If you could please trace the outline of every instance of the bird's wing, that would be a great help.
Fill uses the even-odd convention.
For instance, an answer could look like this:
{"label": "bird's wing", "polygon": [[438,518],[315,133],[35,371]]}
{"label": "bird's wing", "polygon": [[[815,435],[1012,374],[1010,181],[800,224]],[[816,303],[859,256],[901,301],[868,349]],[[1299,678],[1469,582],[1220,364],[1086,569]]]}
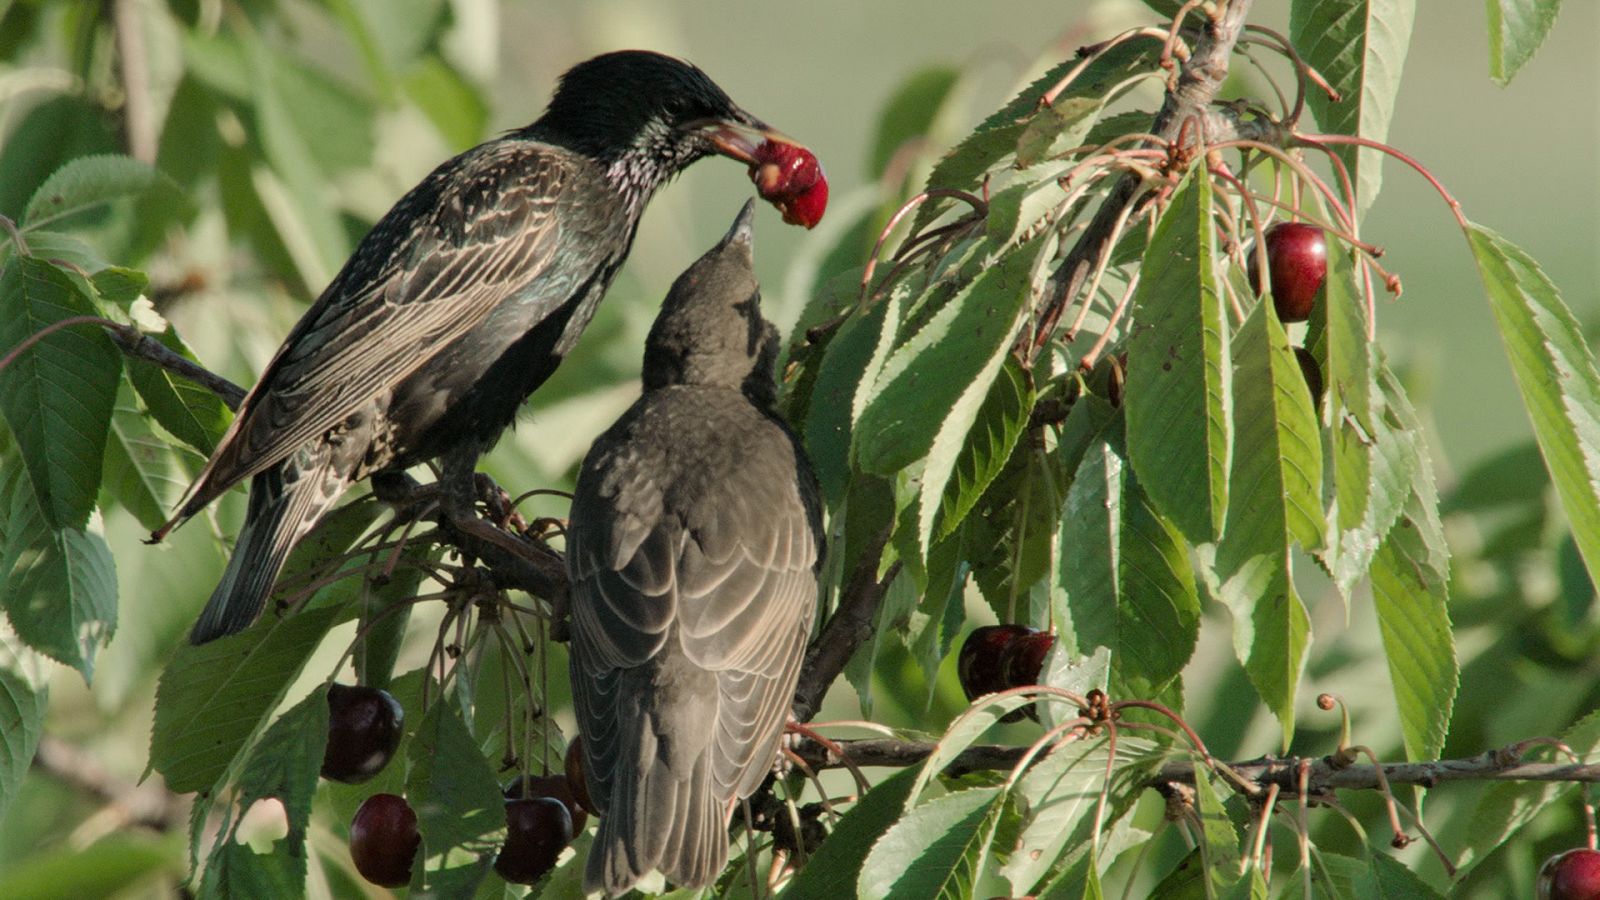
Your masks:
{"label": "bird's wing", "polygon": [[630,669],[690,665],[714,676],[716,721],[681,722],[657,737],[713,747],[710,775],[721,797],[752,791],[771,762],[760,758],[787,717],[795,677],[814,616],[819,534],[815,505],[806,503],[792,444],[774,425],[735,468],[702,480],[716,486],[687,504],[660,477],[672,469],[644,456],[617,463],[635,450],[602,443],[600,453],[611,454],[610,478],[580,478],[568,540],[568,565],[573,578],[573,689],[583,730],[592,786],[608,797],[639,729],[673,721],[680,713],[667,706],[682,701],[669,691],[645,700],[631,695]]}
{"label": "bird's wing", "polygon": [[564,238],[556,204],[570,175],[567,159],[539,143],[508,142],[481,148],[440,167],[398,203],[363,240],[336,279],[302,318],[263,374],[201,476],[185,509],[197,508],[241,480],[287,457],[299,446],[334,427],[371,398],[413,373],[440,349],[482,322],[495,307],[521,290],[543,291],[552,310],[568,297],[570,286],[537,283],[548,278]]}

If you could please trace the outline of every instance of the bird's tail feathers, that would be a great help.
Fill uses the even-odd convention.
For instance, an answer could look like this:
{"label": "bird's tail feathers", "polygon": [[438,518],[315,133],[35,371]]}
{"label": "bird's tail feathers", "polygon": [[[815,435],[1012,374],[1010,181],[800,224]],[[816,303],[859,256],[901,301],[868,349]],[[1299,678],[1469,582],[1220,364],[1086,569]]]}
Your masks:
{"label": "bird's tail feathers", "polygon": [[253,477],[246,521],[225,571],[190,633],[191,644],[202,644],[243,631],[258,618],[293,547],[339,497],[347,480],[319,465],[308,471],[291,470],[287,463],[267,470]]}
{"label": "bird's tail feathers", "polygon": [[725,866],[728,852],[727,831],[728,805],[716,797],[709,780],[707,760],[701,759],[687,782],[676,778],[660,764],[647,767],[635,784],[613,788],[612,804],[600,824],[585,872],[585,892],[603,890],[607,896],[621,895],[652,870],[658,870],[674,886],[696,888],[709,885]]}

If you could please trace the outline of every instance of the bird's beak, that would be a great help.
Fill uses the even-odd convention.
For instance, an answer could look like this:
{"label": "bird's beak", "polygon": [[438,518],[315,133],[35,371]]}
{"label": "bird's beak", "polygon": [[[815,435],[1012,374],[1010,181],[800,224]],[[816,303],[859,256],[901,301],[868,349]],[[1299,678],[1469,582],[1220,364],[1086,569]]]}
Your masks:
{"label": "bird's beak", "polygon": [[743,244],[749,247],[753,242],[754,198],[746,201],[738,214],[729,230],[720,243],[721,247],[735,244]]}
{"label": "bird's beak", "polygon": [[795,143],[793,140],[755,120],[750,123],[719,119],[705,123],[702,128],[710,143],[717,153],[748,165],[754,165],[757,147],[765,141],[770,140],[786,143]]}

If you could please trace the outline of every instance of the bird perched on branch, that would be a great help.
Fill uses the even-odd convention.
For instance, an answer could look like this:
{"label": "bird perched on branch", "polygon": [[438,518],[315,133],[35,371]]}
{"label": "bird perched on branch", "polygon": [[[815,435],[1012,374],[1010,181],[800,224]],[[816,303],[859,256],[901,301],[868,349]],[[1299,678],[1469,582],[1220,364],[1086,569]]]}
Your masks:
{"label": "bird perched on branch", "polygon": [[427,460],[442,459],[441,504],[458,527],[500,533],[473,515],[475,461],[511,422],[523,400],[547,379],[575,343],[630,249],[642,210],[659,187],[687,166],[714,152],[747,164],[756,175],[758,148],[797,148],[737,106],[699,68],[649,51],[622,51],[595,57],[566,72],[545,114],[531,125],[478,146],[442,164],[401,199],[366,235],[334,280],[298,322],[259,379],[173,519],[152,534],[153,542],[243,479],[252,479],[246,521],[229,565],[189,637],[198,644],[242,630],[258,616],[290,550],[352,483],[373,473],[396,473]]}
{"label": "bird perched on branch", "polygon": [[642,397],[594,444],[580,469],[567,532],[567,565],[572,585],[571,677],[589,792],[603,816],[586,867],[585,888],[618,895],[654,868],[679,886],[707,886],[726,864],[728,823],[734,803],[755,791],[775,761],[813,620],[823,539],[817,482],[799,442],[774,411],[777,333],[761,316],[759,290],[751,265],[751,203],[747,203],[729,233],[676,280],[646,341]]}

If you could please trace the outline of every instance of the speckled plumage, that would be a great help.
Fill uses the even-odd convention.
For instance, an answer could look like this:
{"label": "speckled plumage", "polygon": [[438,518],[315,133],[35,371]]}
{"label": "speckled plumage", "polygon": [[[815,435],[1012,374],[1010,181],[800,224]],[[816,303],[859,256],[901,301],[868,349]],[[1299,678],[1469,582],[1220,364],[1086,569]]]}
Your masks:
{"label": "speckled plumage", "polygon": [[799,442],[773,410],[777,332],[762,318],[751,260],[749,203],[731,232],[675,282],[646,344],[643,396],[593,446],[580,470],[569,522],[567,564],[572,583],[571,678],[590,794],[603,813],[586,868],[585,888],[618,895],[653,868],[679,886],[706,886],[726,865],[728,820],[734,802],[754,792],[774,763],[814,616],[823,538],[817,483]]}
{"label": "speckled plumage", "polygon": [[547,379],[582,332],[630,248],[642,210],[659,185],[716,148],[708,124],[765,130],[695,67],[657,54],[627,50],[595,58],[567,72],[545,115],[528,127],[478,146],[444,163],[402,198],[370,231],[333,281],[299,321],[266,369],[178,512],[157,537],[244,479],[252,479],[249,515],[232,560],[190,637],[197,644],[241,630],[255,620],[290,548],[356,479],[442,457],[448,479],[469,480],[477,458],[513,420],[523,399]]}

